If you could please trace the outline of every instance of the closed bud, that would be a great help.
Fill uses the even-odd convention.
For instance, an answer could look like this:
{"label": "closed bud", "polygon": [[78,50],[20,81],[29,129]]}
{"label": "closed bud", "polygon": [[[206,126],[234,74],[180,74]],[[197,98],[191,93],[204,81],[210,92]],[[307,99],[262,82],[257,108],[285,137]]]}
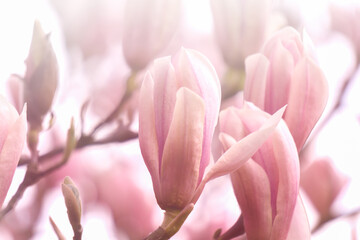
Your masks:
{"label": "closed bud", "polygon": [[53,49],[49,39],[49,35],[44,33],[39,22],[37,20],[34,25],[32,41],[31,42],[29,54],[26,60],[27,69],[25,74],[24,83],[24,101],[27,102],[27,115],[28,121],[32,127],[36,128],[40,127],[44,116],[49,110],[51,107],[53,99],[58,83],[58,63]]}
{"label": "closed bud", "polygon": [[327,81],[323,72],[317,64],[313,44],[304,31],[303,37],[293,28],[287,27],[275,33],[264,45],[261,53],[251,55],[246,60],[246,77],[244,91],[244,99],[253,103],[261,109],[271,114],[287,104],[287,109],[283,118],[287,124],[296,144],[298,151],[300,151],[311,131],[320,117],[326,105],[328,94],[328,90]]}
{"label": "closed bud", "polygon": [[65,177],[64,181],[62,185],[62,192],[64,197],[68,215],[69,220],[72,226],[74,233],[82,232],[81,219],[81,203],[79,195],[79,192],[73,181],[72,181],[70,177]]}

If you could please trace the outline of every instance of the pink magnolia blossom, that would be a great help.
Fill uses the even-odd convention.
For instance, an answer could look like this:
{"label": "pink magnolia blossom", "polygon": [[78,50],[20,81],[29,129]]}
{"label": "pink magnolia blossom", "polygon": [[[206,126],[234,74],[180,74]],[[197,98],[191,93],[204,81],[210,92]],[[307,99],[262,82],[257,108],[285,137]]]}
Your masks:
{"label": "pink magnolia blossom", "polygon": [[155,0],[151,1],[145,0],[128,0],[125,8],[123,36],[123,49],[125,58],[128,64],[134,71],[142,69],[155,58],[170,40],[176,29],[180,17],[181,1],[179,0]]}
{"label": "pink magnolia blossom", "polygon": [[[231,174],[232,185],[241,209],[247,239],[271,239],[276,240],[287,239],[295,207],[298,201],[299,187],[299,162],[297,150],[293,139],[285,122],[281,121],[272,135],[246,163],[240,168]],[[257,130],[269,117],[268,114],[250,105],[246,105],[244,109],[229,108],[221,112],[220,117],[220,138],[225,149],[227,149],[250,133]]]}
{"label": "pink magnolia blossom", "polygon": [[326,105],[328,94],[328,88],[326,79],[322,71],[316,63],[311,42],[305,33],[303,41],[299,34],[293,28],[287,27],[275,33],[265,44],[261,53],[249,56],[246,60],[246,77],[244,95],[245,100],[253,103],[263,110],[271,114],[278,110],[281,107],[287,104],[287,109],[284,116],[286,122],[295,141],[298,151],[300,151],[309,134],[320,117]]}
{"label": "pink magnolia blossom", "polygon": [[330,210],[331,206],[347,183],[349,179],[345,176],[340,173],[332,164],[329,159],[324,158],[315,161],[307,168],[302,171],[301,178],[301,185],[307,195],[319,213],[321,218],[324,219],[328,218],[331,213]]}
{"label": "pink magnolia blossom", "polygon": [[40,129],[43,118],[48,112],[50,110],[58,83],[58,64],[55,53],[52,47],[52,45],[49,39],[49,35],[44,32],[39,22],[35,21],[33,30],[33,34],[28,57],[25,62],[27,67],[24,79],[24,100],[27,104],[27,117],[31,127]]}
{"label": "pink magnolia blossom", "polygon": [[9,188],[16,168],[22,152],[25,141],[26,135],[26,112],[25,108],[20,116],[12,105],[10,105],[4,97],[0,96],[0,117],[1,121],[0,128],[0,206],[2,206]]}
{"label": "pink magnolia blossom", "polygon": [[271,7],[271,0],[224,0],[220,1],[216,0],[212,0],[211,3],[216,37],[225,61],[228,65],[234,68],[243,68],[244,64],[244,59],[249,55],[259,51],[265,39],[269,22]]}
{"label": "pink magnolia blossom", "polygon": [[229,173],[235,170],[250,158],[272,132],[280,119],[284,110],[277,112],[262,128],[236,144],[231,148],[214,164],[203,178],[205,168],[209,164],[211,143],[220,107],[220,90],[219,81],[214,69],[204,56],[193,50],[186,50],[182,48],[173,58],[167,57],[155,60],[151,69],[146,75],[140,92],[139,113],[139,138],[141,151],[146,165],[151,175],[155,194],[160,207],[165,210],[183,209],[187,204],[196,202],[204,187],[205,183],[212,179]]}

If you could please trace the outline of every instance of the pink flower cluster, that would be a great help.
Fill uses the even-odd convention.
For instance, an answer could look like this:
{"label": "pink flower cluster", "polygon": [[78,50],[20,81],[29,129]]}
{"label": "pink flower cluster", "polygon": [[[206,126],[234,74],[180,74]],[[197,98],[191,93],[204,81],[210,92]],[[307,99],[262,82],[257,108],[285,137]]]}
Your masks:
{"label": "pink flower cluster", "polygon": [[215,71],[207,59],[196,51],[182,48],[175,56],[162,58],[155,60],[143,82],[140,99],[139,136],[141,151],[152,178],[155,193],[159,206],[167,212],[178,214],[189,204],[196,202],[207,181],[223,175],[230,174],[235,194],[242,212],[242,220],[235,224],[231,231],[244,229],[248,239],[310,239],[310,232],[305,210],[299,195],[300,171],[298,154],[312,129],[323,112],[327,99],[327,83],[322,71],[317,65],[308,39],[302,40],[300,36],[294,29],[286,28],[274,34],[266,43],[260,53],[252,55],[246,59],[246,80],[244,94],[245,102],[242,109],[231,107],[220,112],[220,133],[219,137],[225,152],[213,165],[209,165],[211,144],[220,106],[220,85]]}

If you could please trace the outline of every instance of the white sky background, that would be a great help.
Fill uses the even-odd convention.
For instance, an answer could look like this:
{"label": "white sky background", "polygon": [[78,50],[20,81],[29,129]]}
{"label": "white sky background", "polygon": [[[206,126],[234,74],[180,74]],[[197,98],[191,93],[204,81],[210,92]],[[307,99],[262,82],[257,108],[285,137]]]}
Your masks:
{"label": "white sky background", "polygon": [[[51,40],[59,60],[60,68],[66,69],[66,62],[64,56],[64,46],[62,34],[55,14],[46,0],[22,0],[0,1],[0,92],[5,93],[4,86],[6,80],[11,73],[23,73],[25,69],[23,62],[27,55],[30,43],[34,18],[39,19],[46,32],[52,32]],[[319,155],[331,155],[336,165],[343,172],[352,178],[352,182],[344,193],[344,199],[336,205],[341,209],[350,209],[360,206],[360,178],[358,161],[360,161],[360,125],[354,116],[360,116],[359,96],[360,88],[359,73],[357,79],[350,88],[352,90],[347,95],[344,108],[341,109],[341,114],[337,115],[320,137],[319,146]],[[329,80],[331,98],[338,85],[337,81],[345,75],[352,63],[353,57],[350,44],[344,37],[339,34],[325,36],[324,26],[328,28],[329,20],[323,10],[327,0],[305,0],[294,1],[288,0],[302,13],[305,24],[305,29],[314,40],[318,52],[319,62]],[[212,18],[210,8],[207,0],[184,0],[186,18],[192,31],[211,35],[212,27]],[[86,232],[85,239],[100,239],[106,236],[110,239],[116,239],[113,235],[105,235],[112,219],[102,209],[91,212],[84,225]],[[313,236],[314,240],[331,239],[350,239],[350,232],[348,220],[332,222],[330,227]],[[66,213],[60,191],[54,193],[53,202],[49,204],[49,212],[59,224],[69,238],[71,234],[71,228],[63,229],[66,224]],[[55,239],[49,224],[45,230],[37,235],[35,239]],[[21,181],[22,177],[19,173],[15,181]],[[9,195],[13,194],[16,188],[12,186]],[[98,220],[104,219],[105,223]],[[60,219],[64,219],[63,225]],[[92,228],[95,232],[89,232]]]}

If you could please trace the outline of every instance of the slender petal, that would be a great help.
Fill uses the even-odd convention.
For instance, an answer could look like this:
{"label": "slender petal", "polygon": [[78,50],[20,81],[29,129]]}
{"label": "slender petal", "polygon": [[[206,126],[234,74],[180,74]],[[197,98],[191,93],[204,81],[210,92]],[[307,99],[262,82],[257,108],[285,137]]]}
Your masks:
{"label": "slender petal", "polygon": [[216,162],[205,176],[203,180],[205,182],[215,178],[235,171],[243,165],[258,149],[267,139],[272,134],[280,120],[285,110],[285,106],[267,120],[261,128],[251,133],[247,136],[235,144],[223,154],[217,162]]}
{"label": "slender petal", "polygon": [[274,155],[277,162],[279,180],[276,202],[276,216],[273,223],[272,239],[277,240],[286,239],[295,206],[299,190],[299,161],[296,147],[292,137],[285,123],[283,122],[278,125],[280,129],[279,134],[274,136],[272,140]]}
{"label": "slender petal", "polygon": [[231,175],[234,191],[237,199],[241,207],[242,214],[244,218],[244,223],[247,239],[269,239],[272,228],[272,220],[271,199],[270,184],[266,173],[260,165],[251,159],[250,158],[243,166],[233,173]]}
{"label": "slender petal", "polygon": [[205,111],[204,106],[204,101],[197,94],[186,88],[180,88],[177,93],[177,96],[173,119],[165,145],[162,159],[161,172],[161,187],[163,195],[163,201],[167,203],[167,207],[182,208],[188,204],[187,200],[190,199],[197,186],[197,181],[199,172],[202,149],[202,143]]}
{"label": "slender petal", "polygon": [[181,85],[190,89],[203,98],[205,105],[205,117],[203,139],[203,144],[201,161],[200,166],[198,183],[201,181],[204,171],[210,160],[211,150],[211,141],[213,137],[214,130],[217,123],[217,119],[220,108],[221,93],[220,88],[220,83],[215,70],[207,58],[198,52],[194,50],[182,48],[176,56],[173,61],[174,66],[176,66],[176,74],[177,80]]}
{"label": "slender petal", "polygon": [[170,126],[173,116],[173,112],[175,104],[176,98],[176,93],[179,87],[176,81],[175,72],[173,67],[171,63],[171,57],[163,57],[165,58],[160,58],[154,61],[154,64],[152,69],[152,75],[155,80],[154,85],[154,106],[156,106],[155,111],[155,122],[157,138],[158,145],[159,149],[160,164],[161,166],[161,157],[163,153],[163,148]]}
{"label": "slender petal", "polygon": [[321,70],[313,61],[308,58],[303,58],[298,64],[294,70],[292,77],[292,85],[290,90],[290,94],[288,102],[288,108],[285,114],[284,118],[287,123],[296,143],[298,150],[301,150],[302,147],[314,126],[320,117],[326,105],[328,94],[328,88],[326,78]]}
{"label": "slender petal", "polygon": [[0,206],[2,206],[13,177],[16,168],[22,152],[25,141],[26,135],[26,106],[22,113],[10,127],[9,125],[9,131],[6,138],[1,150],[0,157]]}
{"label": "slender petal", "polygon": [[246,76],[244,94],[244,99],[253,103],[260,108],[263,109],[265,108],[265,96],[267,84],[269,67],[270,63],[266,57],[261,54],[255,54],[248,57],[245,62],[246,66],[246,72],[248,73]]}
{"label": "slender petal", "polygon": [[9,130],[18,117],[18,114],[14,107],[8,103],[8,102],[4,97],[0,96],[0,117],[1,121],[0,128],[0,150],[1,150],[8,134]]}
{"label": "slender petal", "polygon": [[269,79],[267,83],[267,89],[265,100],[265,111],[271,114],[278,110],[282,106],[286,103],[289,95],[290,83],[291,76],[295,63],[293,57],[287,50],[281,42],[277,42],[274,47],[274,51],[270,53],[272,55],[267,56],[270,62]]}
{"label": "slender petal", "polygon": [[160,190],[159,167],[159,159],[157,139],[155,125],[154,104],[153,99],[154,83],[151,76],[148,72],[143,82],[140,93],[140,97],[139,101],[142,103],[139,106],[139,141],[142,154],[146,165],[151,175],[154,187],[154,190],[157,198],[159,201],[161,194]]}
{"label": "slender petal", "polygon": [[297,199],[297,200],[293,216],[291,221],[290,226],[289,232],[287,237],[286,240],[310,240],[311,238],[311,233],[309,224],[307,216],[304,205],[303,204],[300,195],[299,195]]}

